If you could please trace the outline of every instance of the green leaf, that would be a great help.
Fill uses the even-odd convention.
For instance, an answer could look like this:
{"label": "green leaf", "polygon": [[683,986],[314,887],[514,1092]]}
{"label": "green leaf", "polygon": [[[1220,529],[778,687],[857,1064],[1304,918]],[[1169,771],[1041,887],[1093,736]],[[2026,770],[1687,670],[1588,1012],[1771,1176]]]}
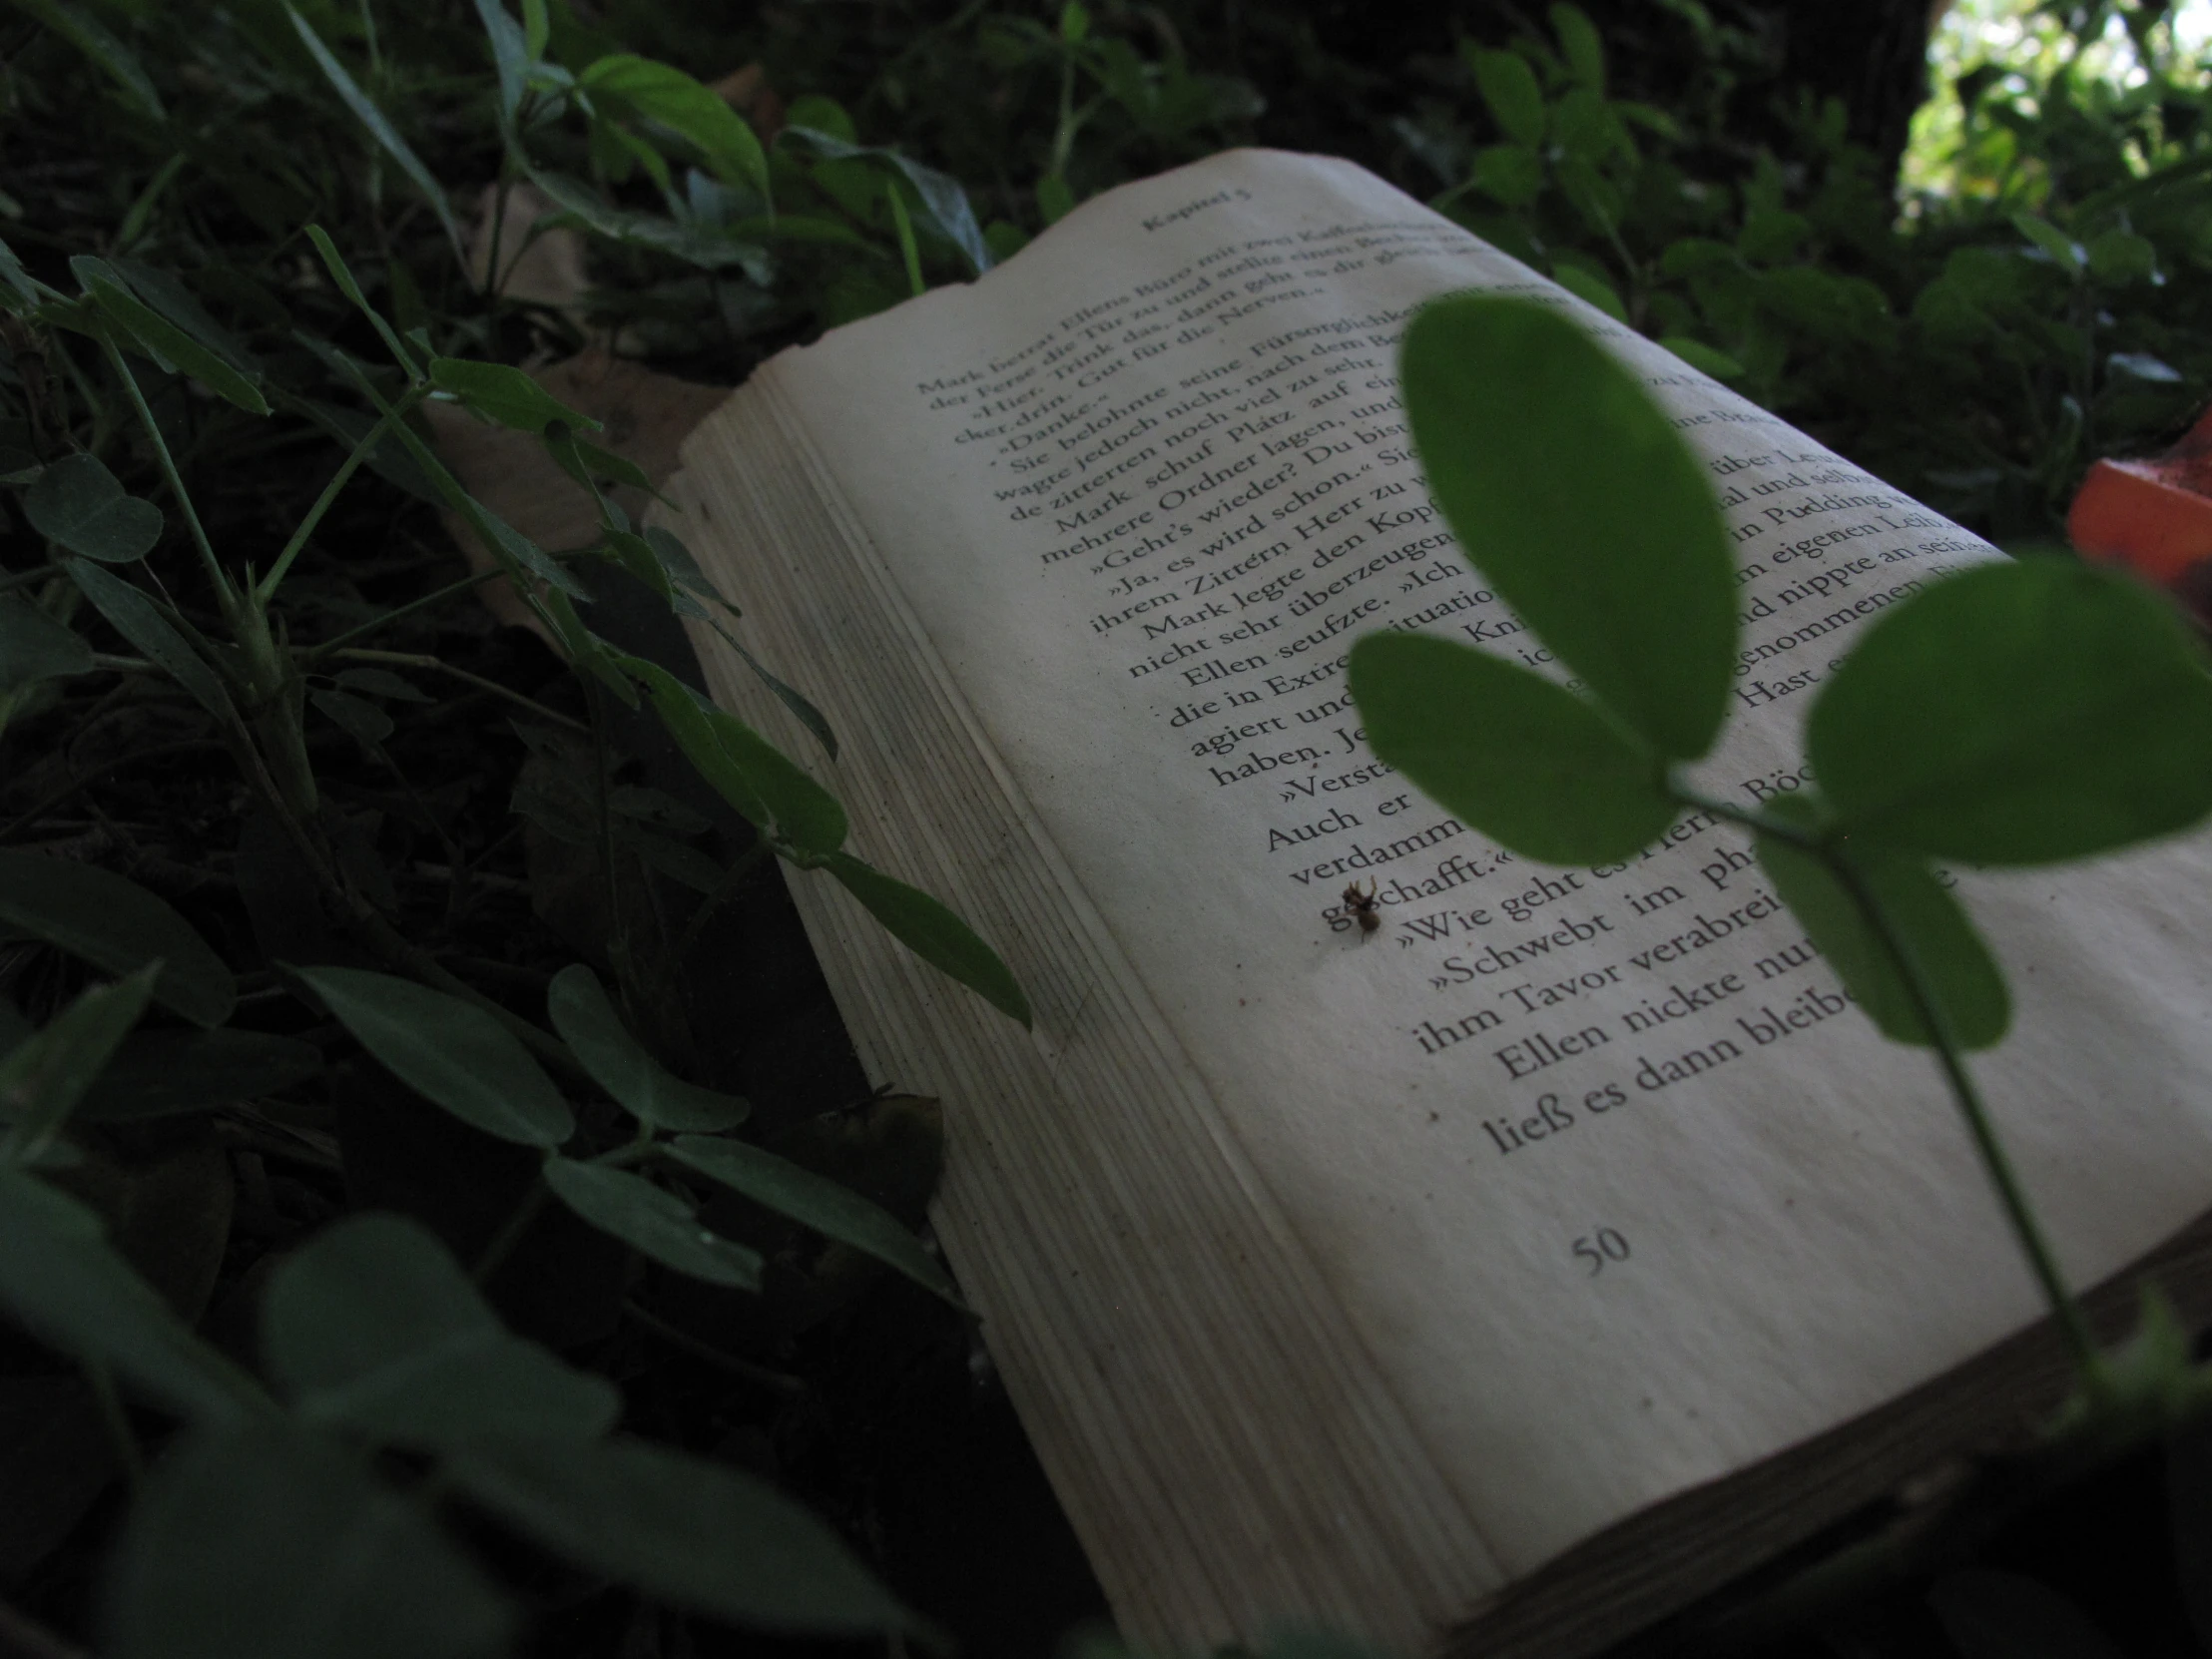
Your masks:
{"label": "green leaf", "polygon": [[1404,402],[1430,491],[1462,547],[1495,590],[1605,707],[1670,759],[1696,759],[1712,745],[1730,704],[1737,626],[1734,557],[1707,475],[1636,377],[1576,324],[1549,307],[1524,299],[1461,295],[1424,305],[1406,330],[1400,359]]}
{"label": "green leaf", "polygon": [[162,512],[151,502],[127,495],[119,482],[97,456],[81,453],[67,456],[44,469],[22,499],[25,516],[40,534],[67,551],[106,563],[127,563],[143,558],[159,540],[163,526]]}
{"label": "green leaf", "polygon": [[0,697],[43,680],[78,675],[93,671],[92,649],[80,636],[20,594],[0,595]]}
{"label": "green leaf", "polygon": [[595,973],[579,962],[557,973],[549,989],[548,1012],[555,1029],[589,1074],[615,1100],[644,1123],[666,1130],[720,1131],[743,1122],[752,1109],[746,1101],[682,1081],[666,1070],[626,1029]]}
{"label": "green leaf", "polygon": [[32,1335],[64,1355],[110,1368],[154,1401],[180,1416],[209,1421],[232,1420],[268,1405],[256,1384],[219,1353],[201,1341],[104,1240],[99,1219],[91,1210],[23,1172],[0,1167],[0,1306]]}
{"label": "green leaf", "polygon": [[489,1014],[457,997],[392,976],[362,969],[323,966],[292,969],[375,1059],[422,1096],[490,1135],[520,1144],[550,1149],[566,1141],[576,1127],[570,1108],[521,1041]]}
{"label": "green leaf", "polygon": [[210,1028],[227,1022],[237,1002],[236,982],[228,967],[191,925],[160,897],[124,877],[80,863],[39,853],[0,849],[0,920],[120,977],[158,960],[166,964],[152,992],[156,1000],[199,1025]]}
{"label": "green leaf", "polygon": [[503,127],[512,122],[526,89],[529,64],[538,54],[531,49],[526,28],[517,25],[500,0],[474,0],[476,11],[492,46],[499,91],[499,109]]}
{"label": "green leaf", "polygon": [[1076,203],[1072,190],[1063,176],[1056,172],[1039,178],[1034,193],[1041,220],[1048,227],[1058,222],[1074,210]]}
{"label": "green leaf", "polygon": [[2078,276],[2086,266],[2088,256],[2078,243],[2048,222],[2023,211],[2012,215],[2012,223],[2025,237],[2070,276]]}
{"label": "green leaf", "polygon": [[1469,49],[1468,57],[1480,95],[1501,132],[1513,142],[1532,149],[1541,146],[1547,134],[1543,95],[1528,61],[1513,52]]}
{"label": "green leaf", "polygon": [[[420,372],[414,355],[390,324],[367,300],[349,267],[326,232],[319,225],[309,224],[305,233],[339,290],[373,326],[401,369],[413,380]],[[309,336],[300,335],[330,363],[332,356],[349,363],[342,353]],[[365,422],[361,428],[364,435],[371,428]]]}
{"label": "green leaf", "polygon": [[138,1031],[128,1037],[89,1090],[77,1115],[88,1121],[123,1121],[201,1111],[275,1094],[322,1073],[321,1052],[309,1043],[273,1034],[227,1029],[186,1031],[168,1030]]}
{"label": "green leaf", "polygon": [[543,1348],[509,1333],[441,1242],[418,1222],[399,1216],[368,1214],[337,1221],[280,1263],[263,1295],[262,1348],[266,1370],[308,1423],[346,1427],[381,1443],[431,1449],[504,1434],[591,1440],[611,1429],[621,1413],[621,1395],[606,1380],[575,1370]]}
{"label": "green leaf", "polygon": [[1562,262],[1554,265],[1553,279],[1570,292],[1601,310],[1614,321],[1625,324],[1628,319],[1625,304],[1612,284],[1604,278],[1578,265]]}
{"label": "green leaf", "polygon": [[716,93],[676,68],[631,54],[614,54],[595,61],[578,76],[578,84],[596,97],[612,97],[681,134],[705,155],[712,170],[726,182],[744,186],[766,199],[773,195],[766,155],[751,127]]}
{"label": "green leaf", "polygon": [[155,969],[150,966],[112,985],[88,988],[33,1038],[16,1045],[0,1063],[0,1116],[13,1125],[2,1146],[19,1159],[42,1149],[78,1108],[92,1082],[105,1067],[148,1005]]}
{"label": "green leaf", "polygon": [[568,407],[548,393],[524,371],[509,365],[439,356],[428,364],[427,374],[434,386],[453,395],[469,408],[500,425],[534,434],[541,434],[550,420],[597,430],[600,423]]}
{"label": "green leaf", "polygon": [[452,1458],[448,1467],[459,1486],[487,1509],[570,1562],[674,1606],[748,1628],[797,1634],[832,1635],[903,1630],[927,1635],[927,1627],[898,1604],[822,1521],[766,1484],[732,1467],[629,1438],[581,1446],[551,1440],[469,1448]]}
{"label": "green leaf", "polygon": [[1732,356],[1693,337],[1680,334],[1667,334],[1658,341],[1662,346],[1700,371],[1717,379],[1730,380],[1741,378],[1746,372],[1745,366]]}
{"label": "green leaf", "polygon": [[[1986,1048],[1999,1040],[2009,1024],[2010,1003],[2003,977],[1963,910],[1925,861],[1904,851],[1851,841],[1842,851],[1918,966],[1954,1041],[1966,1049]],[[1892,959],[1849,888],[1818,855],[1773,835],[1761,834],[1756,845],[1761,866],[1844,985],[1888,1038],[1905,1044],[1932,1046],[1932,1037]]]}
{"label": "green leaf", "polygon": [[76,46],[156,121],[166,121],[166,110],[150,78],[135,55],[98,20],[67,0],[16,0],[21,7]]}
{"label": "green leaf", "polygon": [[2186,829],[2212,811],[2212,687],[2201,652],[2172,604],[2122,574],[2068,560],[2041,559],[1985,565],[1936,582],[1883,614],[1826,686],[1808,719],[1807,754],[1825,792],[1853,831],[1975,864],[2033,864],[2083,857]]}
{"label": "green leaf", "polygon": [[1359,639],[1352,653],[1349,680],[1372,750],[1468,827],[1524,856],[1555,863],[1595,863],[1627,857],[1658,838],[1680,810],[1666,791],[1659,758],[1582,699],[1525,668],[1456,643],[1418,634],[1377,632]]}
{"label": "green leaf", "polygon": [[2103,233],[2091,241],[2086,251],[2088,267],[2092,275],[2104,281],[2124,283],[2147,279],[2157,271],[2157,249],[2149,239],[2125,230],[2114,229]]}
{"label": "green leaf", "polygon": [[191,1436],[156,1467],[125,1531],[105,1589],[102,1653],[116,1659],[483,1659],[505,1651],[516,1621],[512,1608],[420,1506],[383,1485],[343,1448],[280,1421],[269,1420]]}
{"label": "green leaf", "polygon": [[812,734],[831,760],[837,759],[838,748],[834,735],[827,720],[809,699],[772,673],[718,621],[711,625],[749,669]]}
{"label": "green leaf", "polygon": [[672,1142],[670,1154],[691,1169],[792,1220],[883,1263],[956,1307],[961,1306],[956,1289],[942,1268],[894,1217],[852,1189],[805,1169],[760,1148],[734,1140],[686,1134]]}
{"label": "green leaf", "polygon": [[154,664],[166,672],[229,731],[237,730],[241,722],[222,681],[145,593],[96,564],[80,559],[65,560],[64,572],[108,622]]}
{"label": "green leaf", "polygon": [[542,58],[550,38],[550,21],[546,0],[521,0],[524,20],[526,49],[532,61]]}
{"label": "green leaf", "polygon": [[1504,144],[1484,148],[1473,155],[1468,182],[1508,209],[1526,207],[1541,194],[1544,181],[1543,163],[1537,151],[1520,145]]}
{"label": "green leaf", "polygon": [[[957,180],[888,148],[858,146],[802,126],[789,126],[784,130],[787,141],[807,146],[828,160],[862,160],[877,168],[896,172],[915,191],[925,223],[959,250],[977,276],[994,264],[965,192]],[[1074,202],[1063,179],[1057,182],[1068,209]],[[1038,186],[1039,203],[1044,202],[1047,180]]]}
{"label": "green leaf", "polygon": [[891,933],[923,960],[972,989],[1001,1012],[1028,1028],[1033,1018],[1024,992],[997,953],[948,907],[926,893],[879,872],[857,858],[839,851],[824,860],[824,866]]}
{"label": "green leaf", "polygon": [[505,521],[502,517],[472,497],[463,496],[460,511],[472,520],[488,550],[520,567],[521,571],[542,581],[562,595],[590,602],[592,595],[573,573]]}
{"label": "green leaf", "polygon": [[259,382],[263,371],[259,362],[228,329],[219,324],[183,283],[169,274],[135,260],[115,254],[107,259],[107,268],[126,284],[138,298],[250,381]]}
{"label": "green leaf", "polygon": [[272,408],[254,382],[209,347],[143,301],[127,287],[119,274],[99,260],[80,255],[70,262],[72,271],[106,316],[159,363],[197,379],[230,402],[252,414],[266,417]]}
{"label": "green leaf", "polygon": [[302,42],[340,99],[404,174],[427,199],[449,239],[457,260],[466,268],[465,242],[442,187],[413,151],[296,10],[287,4],[285,10]]}
{"label": "green leaf", "polygon": [[746,1290],[759,1290],[762,1260],[758,1253],[706,1229],[683,1200],[641,1176],[619,1169],[555,1157],[546,1161],[544,1179],[557,1198],[581,1218],[667,1268],[708,1283]]}
{"label": "green leaf", "polygon": [[1581,86],[1602,97],[1606,84],[1605,56],[1601,36],[1589,18],[1577,5],[1561,3],[1550,6],[1548,15],[1570,72]]}
{"label": "green leaf", "polygon": [[774,825],[778,832],[803,853],[822,857],[836,850],[846,836],[847,825],[842,807],[809,775],[746,724],[711,703],[663,669],[645,659],[617,653],[614,660],[644,685],[666,727],[703,777],[746,819],[761,829]]}

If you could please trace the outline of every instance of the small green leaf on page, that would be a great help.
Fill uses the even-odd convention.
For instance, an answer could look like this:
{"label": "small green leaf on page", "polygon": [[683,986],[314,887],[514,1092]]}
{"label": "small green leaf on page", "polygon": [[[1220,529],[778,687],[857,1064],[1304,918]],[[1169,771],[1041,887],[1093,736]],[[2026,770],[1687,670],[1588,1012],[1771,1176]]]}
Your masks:
{"label": "small green leaf on page", "polygon": [[1823,690],[1807,722],[1807,754],[1824,791],[1853,831],[1962,862],[1996,865],[2045,863],[2087,856],[2186,829],[2212,814],[2212,685],[2203,651],[2170,601],[2117,572],[2069,560],[2032,559],[1985,564],[1936,582],[1880,615]]}
{"label": "small green leaf on page", "polygon": [[[2003,976],[1960,905],[1923,858],[1900,849],[1847,843],[1842,852],[1918,968],[1952,1039],[1968,1050],[1993,1046],[2009,1027],[2010,1000]],[[1887,1037],[1902,1043],[1930,1047],[1934,1040],[1887,946],[1868,921],[1856,895],[1819,856],[1780,837],[1762,833],[1756,842],[1760,865],[1843,984]],[[1810,822],[1810,809],[1800,796],[1769,808]]]}
{"label": "small green leaf on page", "polygon": [[[1406,329],[1399,360],[1405,408],[1431,493],[1468,557],[1498,594],[1607,710],[1669,760],[1695,759],[1712,746],[1731,703],[1738,618],[1733,550],[1706,471],[1634,374],[1577,324],[1550,306],[1515,297],[1456,295],[1424,305]],[[1605,487],[1591,488],[1586,462],[1603,456]]]}
{"label": "small green leaf on page", "polygon": [[962,919],[940,901],[877,870],[851,855],[839,852],[825,859],[822,864],[891,933],[922,959],[979,994],[996,1009],[1027,1027],[1033,1020],[1027,998],[1004,961]]}
{"label": "small green leaf on page", "polygon": [[1349,681],[1373,751],[1464,824],[1524,856],[1555,863],[1597,863],[1629,856],[1661,835],[1681,810],[1664,787],[1660,759],[1584,699],[1523,667],[1454,642],[1417,634],[1379,632],[1360,638],[1352,652]]}

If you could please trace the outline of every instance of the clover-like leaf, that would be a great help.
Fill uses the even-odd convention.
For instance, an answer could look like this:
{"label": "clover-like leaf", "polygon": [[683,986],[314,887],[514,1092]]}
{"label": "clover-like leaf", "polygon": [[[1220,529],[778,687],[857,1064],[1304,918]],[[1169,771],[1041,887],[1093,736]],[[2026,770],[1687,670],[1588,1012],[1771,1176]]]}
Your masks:
{"label": "clover-like leaf", "polygon": [[1033,1018],[1026,995],[1003,960],[951,909],[927,893],[887,875],[849,854],[837,852],[823,860],[823,866],[856,897],[875,919],[919,957],[975,991],[998,1010],[1027,1027]]}
{"label": "clover-like leaf", "polygon": [[446,1465],[457,1484],[486,1509],[555,1553],[595,1573],[687,1610],[745,1627],[790,1634],[848,1635],[893,1631],[929,1635],[928,1627],[899,1604],[822,1521],[760,1480],[731,1466],[621,1436],[587,1445],[541,1439],[467,1448]]}
{"label": "clover-like leaf", "polygon": [[1618,719],[1670,760],[1695,759],[1715,741],[1730,702],[1738,621],[1732,548],[1707,475],[1638,378],[1578,325],[1550,306],[1514,297],[1458,295],[1424,305],[1403,335],[1400,372],[1407,415],[1433,497],[1468,557],[1520,618]]}
{"label": "clover-like leaf", "polygon": [[[1846,843],[1842,850],[1864,895],[1878,906],[1899,943],[1910,953],[1951,1039],[1968,1050],[1991,1046],[2003,1036],[2011,1018],[2009,993],[2001,973],[1961,906],[1922,857],[1877,843]],[[1858,894],[1815,853],[1773,834],[1760,834],[1756,845],[1761,866],[1844,985],[1885,1035],[1901,1043],[1930,1047],[1936,1041],[1886,943],[1868,919]],[[1810,823],[1815,809],[1800,796],[1770,804],[1769,810]]]}
{"label": "clover-like leaf", "polygon": [[548,992],[548,1011],[554,1027],[584,1067],[609,1095],[643,1122],[662,1129],[713,1132],[733,1127],[745,1119],[751,1110],[747,1101],[682,1081],[665,1069],[628,1031],[592,968],[578,962],[563,969],[553,980]]}
{"label": "clover-like leaf", "polygon": [[1989,865],[2035,864],[2082,857],[2187,829],[2212,812],[2212,681],[2201,649],[2170,602],[2118,572],[2056,558],[1986,564],[1936,582],[1883,614],[1824,688],[1807,721],[1807,754],[1827,796],[1853,830],[1944,858]]}
{"label": "clover-like leaf", "polygon": [[575,1370],[538,1345],[509,1334],[443,1244],[415,1220],[370,1213],[347,1218],[318,1233],[277,1267],[263,1296],[262,1343],[268,1374],[290,1395],[304,1421],[342,1425],[384,1443],[430,1448],[508,1434],[592,1439],[612,1428],[622,1409],[619,1392],[603,1379]]}
{"label": "clover-like leaf", "polygon": [[23,509],[33,528],[52,542],[70,552],[105,563],[128,563],[143,558],[159,540],[164,525],[160,510],[151,502],[126,494],[118,480],[96,456],[81,453],[67,456],[44,469],[23,498]]}
{"label": "clover-like leaf", "polygon": [[1518,853],[1552,863],[1595,863],[1628,856],[1659,837],[1680,810],[1665,788],[1659,757],[1580,697],[1516,664],[1456,643],[1418,634],[1379,632],[1357,641],[1348,678],[1373,750],[1464,824]]}

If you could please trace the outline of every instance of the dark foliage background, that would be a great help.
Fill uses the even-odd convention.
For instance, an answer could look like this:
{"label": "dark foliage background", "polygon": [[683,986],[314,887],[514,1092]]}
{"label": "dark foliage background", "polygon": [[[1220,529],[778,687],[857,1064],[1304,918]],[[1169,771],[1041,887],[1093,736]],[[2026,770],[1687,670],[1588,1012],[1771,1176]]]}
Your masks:
{"label": "dark foliage background", "polygon": [[[727,5],[560,0],[498,15],[546,69],[500,68],[480,5],[339,0],[16,0],[0,12],[0,235],[33,278],[75,296],[74,257],[101,257],[164,314],[196,316],[252,366],[276,413],[258,419],[139,354],[145,400],[223,566],[267,569],[374,418],[364,385],[398,394],[383,342],[303,236],[318,223],[397,333],[447,357],[537,365],[597,343],[685,379],[729,385],[774,350],[1011,252],[1085,196],[1231,145],[1257,143],[1351,155],[1900,485],[2009,547],[2047,550],[2086,465],[2170,441],[2212,385],[2212,154],[2204,68],[2177,55],[2157,5],[2049,8],[2074,46],[2122,31],[2145,66],[2136,84],[1988,67],[1960,85],[1959,195],[1900,203],[1897,164],[1924,87],[1925,5],[1610,0],[1572,8],[1104,1],[1086,11],[995,0]],[[124,575],[214,638],[230,626],[189,545],[160,453],[96,341],[22,303],[0,332],[0,844],[125,875],[181,913],[236,975],[235,1029],[311,1049],[307,1073],[256,1088],[203,1077],[195,1110],[81,1109],[54,1181],[103,1214],[117,1247],[211,1343],[251,1364],[257,1307],[277,1264],[348,1214],[388,1209],[421,1219],[462,1264],[480,1262],[537,1179],[533,1154],[466,1126],[404,1086],[279,964],[375,967],[541,1023],[555,974],[591,963],[662,1065],[754,1105],[743,1139],[863,1193],[917,1232],[942,1151],[934,1103],[869,1093],[755,832],[648,718],[477,603],[422,469],[387,439],[306,540],[272,613],[293,680],[255,730],[314,781],[304,839],[217,722],[84,599],[26,504],[43,468],[83,451],[166,516],[162,540]],[[764,1257],[760,1294],[709,1286],[652,1263],[555,1207],[485,1277],[502,1320],[619,1387],[626,1430],[767,1479],[808,1503],[896,1594],[983,1656],[1045,1653],[1105,1611],[965,1318],[762,1205],[681,1185],[709,1230]],[[2007,1573],[2050,1584],[2138,1655],[2192,1651],[2159,1461],[2139,1458],[2070,1489],[1976,1545],[1780,1637],[1791,1651],[1991,1653],[2030,1628],[2054,1650],[2094,1646]],[[159,1456],[172,1418],[140,1403],[119,1417],[51,1347],[0,1333],[0,1582],[25,1631],[0,1621],[0,1654],[98,1639],[104,1567],[132,1504],[125,1448]],[[647,1658],[793,1646],[696,1616],[462,1514],[458,1534],[525,1614],[519,1652]],[[560,303],[486,288],[462,254],[474,218],[528,185],[585,238],[587,290]],[[682,123],[569,95],[588,65],[625,52],[725,85],[768,145],[758,181]],[[615,563],[607,541],[571,550],[606,640],[683,668],[666,569]],[[0,921],[0,1047],[53,1022],[100,973],[34,928]],[[616,1149],[633,1128],[607,1097],[581,1091],[582,1138]],[[349,107],[318,43],[391,137]],[[55,667],[53,625],[89,654]]]}

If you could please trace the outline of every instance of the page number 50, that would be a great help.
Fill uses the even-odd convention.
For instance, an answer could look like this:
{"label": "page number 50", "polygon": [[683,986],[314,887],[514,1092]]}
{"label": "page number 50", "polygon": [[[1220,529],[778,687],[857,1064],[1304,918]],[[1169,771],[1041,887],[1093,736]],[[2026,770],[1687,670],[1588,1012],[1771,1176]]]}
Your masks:
{"label": "page number 50", "polygon": [[1610,1264],[1628,1261],[1632,1253],[1628,1242],[1620,1232],[1611,1228],[1600,1228],[1593,1234],[1575,1239],[1572,1248],[1573,1257],[1588,1263],[1587,1277],[1596,1277]]}

